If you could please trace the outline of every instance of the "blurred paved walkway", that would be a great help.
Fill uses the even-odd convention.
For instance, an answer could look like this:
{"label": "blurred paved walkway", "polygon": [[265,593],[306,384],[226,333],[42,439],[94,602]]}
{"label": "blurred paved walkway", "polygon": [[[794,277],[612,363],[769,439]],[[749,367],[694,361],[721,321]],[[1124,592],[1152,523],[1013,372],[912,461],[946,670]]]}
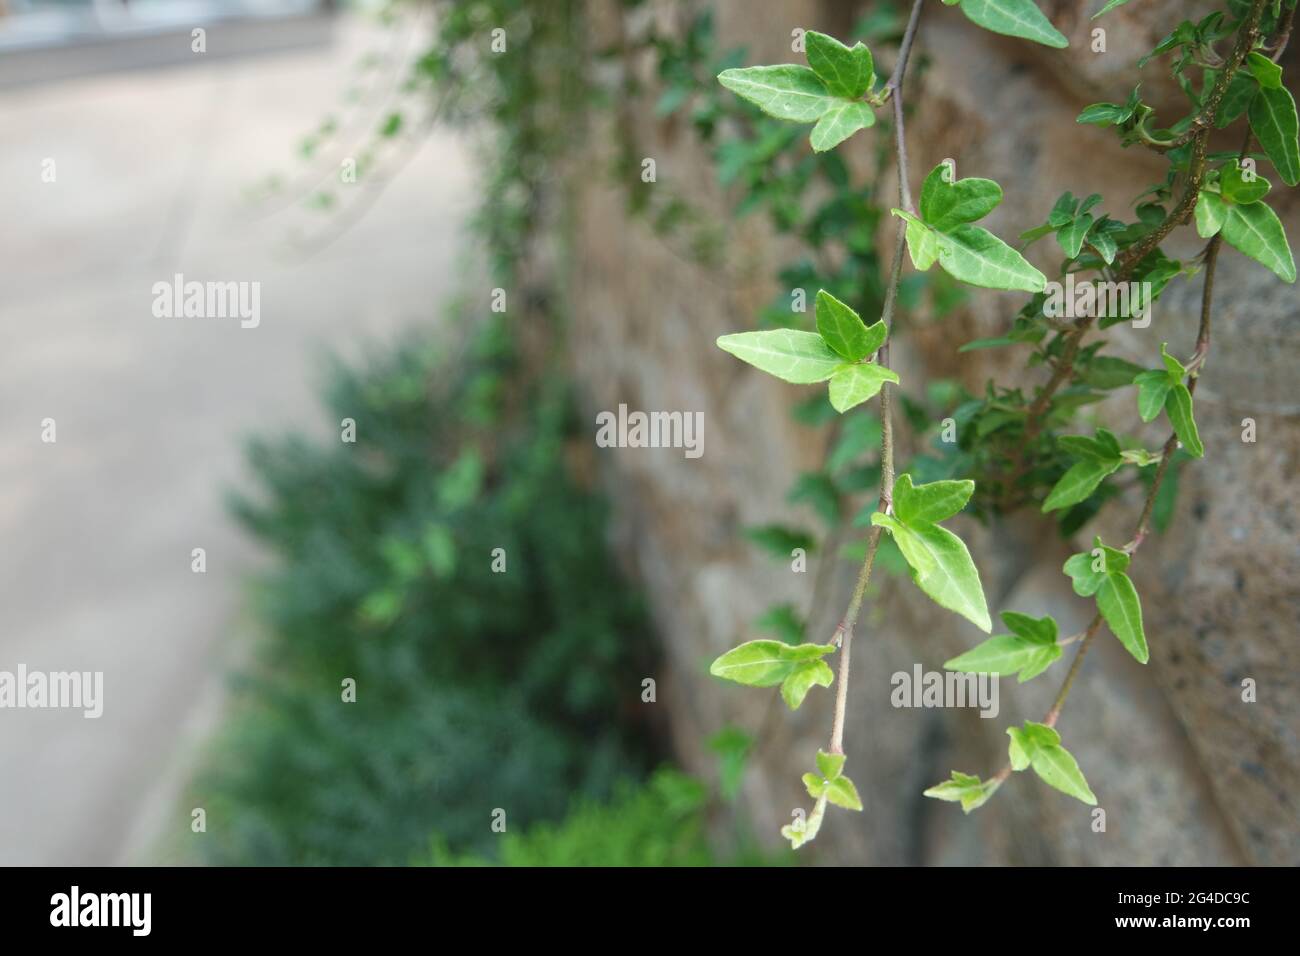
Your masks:
{"label": "blurred paved walkway", "polygon": [[[473,199],[471,168],[460,143],[443,130],[426,139],[363,219],[324,250],[305,260],[281,254],[291,230],[329,221],[323,213],[284,212],[254,219],[240,201],[244,189],[272,172],[301,170],[297,144],[327,112],[347,114],[345,90],[356,80],[383,76],[355,70],[360,55],[389,41],[351,23],[330,49],[72,81],[0,94],[0,264],[0,670],[103,670],[104,716],[88,721],[78,711],[0,710],[0,864],[107,864],[138,860],[154,842],[220,697],[224,666],[240,633],[241,579],[255,555],[222,512],[222,489],[242,480],[241,438],[303,422],[322,428],[313,386],[323,350],[354,352],[364,341],[436,319],[465,262],[461,225]],[[152,316],[152,286],[180,271],[187,279],[261,281],[261,325],[243,330],[236,319],[160,319]],[[362,111],[371,130],[383,116],[382,94]],[[193,547],[207,548],[207,574],[189,570]],[[41,421],[57,420],[57,444],[41,443]],[[55,159],[56,182],[41,182],[42,162]],[[321,178],[328,179],[340,160],[322,158]]]}

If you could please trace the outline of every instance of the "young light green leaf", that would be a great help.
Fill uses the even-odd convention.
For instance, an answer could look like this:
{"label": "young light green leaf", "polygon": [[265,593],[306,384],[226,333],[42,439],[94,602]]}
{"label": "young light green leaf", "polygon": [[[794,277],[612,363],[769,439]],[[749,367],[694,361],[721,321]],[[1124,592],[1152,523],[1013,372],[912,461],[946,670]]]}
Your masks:
{"label": "young light green leaf", "polygon": [[794,329],[778,329],[723,335],[716,340],[718,346],[738,358],[782,380],[796,384],[809,384],[823,381],[831,377],[843,364],[843,359],[832,350],[818,334]]}
{"label": "young light green leaf", "polygon": [[1189,389],[1182,382],[1172,385],[1166,399],[1165,409],[1174,430],[1185,450],[1196,458],[1203,458],[1204,450],[1193,415],[1193,400]]}
{"label": "young light green leaf", "polygon": [[1027,768],[1030,764],[1030,758],[1022,730],[1014,727],[1006,730],[1009,737],[1009,761],[1013,771],[1020,772]]}
{"label": "young light green leaf", "polygon": [[1210,238],[1219,232],[1227,215],[1228,207],[1219,194],[1202,189],[1198,194],[1195,210],[1195,220],[1198,235],[1202,238]]}
{"label": "young light green leaf", "polygon": [[815,839],[824,818],[827,801],[827,795],[823,793],[817,800],[813,810],[805,820],[783,826],[780,831],[783,836],[791,841],[792,849],[798,849],[803,845]]}
{"label": "young light green leaf", "polygon": [[1263,264],[1288,283],[1295,283],[1296,273],[1294,261],[1281,222],[1271,208],[1263,201],[1246,205],[1232,205],[1227,208],[1223,225],[1223,238],[1237,250]]}
{"label": "young light green leaf", "polygon": [[1161,357],[1172,383],[1176,383],[1182,379],[1186,374],[1187,370],[1183,363],[1174,356],[1169,353],[1167,347],[1167,342],[1163,342],[1161,346]]}
{"label": "young light green leaf", "polygon": [[834,676],[830,667],[822,659],[800,663],[781,683],[781,695],[790,709],[795,711],[801,704],[812,686],[830,687]]}
{"label": "young light green leaf", "polygon": [[960,802],[963,812],[968,813],[984,804],[996,791],[1001,781],[993,780],[984,783],[976,776],[953,771],[950,779],[924,791],[924,796],[951,802]]}
{"label": "young light green leaf", "polygon": [[1262,88],[1276,89],[1282,87],[1282,67],[1257,51],[1252,51],[1247,55],[1246,66]]}
{"label": "young light green leaf", "polygon": [[1051,786],[1091,806],[1095,806],[1097,801],[1074,757],[1061,745],[1039,747],[1033,753],[1031,759],[1033,768],[1040,778]]}
{"label": "young light green leaf", "polygon": [[884,341],[887,331],[883,322],[877,322],[869,329],[854,310],[823,289],[818,291],[815,301],[815,310],[817,331],[833,351],[849,362],[858,362],[875,352]]}
{"label": "young light green leaf", "polygon": [[1001,202],[1003,193],[1000,186],[990,179],[967,178],[949,182],[946,178],[951,167],[941,162],[929,174],[923,183],[920,198],[920,216],[931,228],[945,232],[960,224],[974,222],[984,217]]}
{"label": "young light green leaf", "polygon": [[719,74],[718,79],[723,86],[757,106],[767,114],[780,119],[802,122],[813,122],[840,101],[831,95],[812,69],[804,66],[786,64],[729,69]]}
{"label": "young light green leaf", "polygon": [[1155,452],[1142,448],[1136,448],[1134,449],[1127,449],[1122,452],[1122,456],[1126,464],[1133,464],[1139,467],[1145,467],[1159,462],[1162,456],[1161,452]]}
{"label": "young light green leaf", "polygon": [[871,89],[875,75],[872,55],[867,47],[860,42],[849,48],[836,39],[821,33],[809,30],[805,32],[805,49],[809,65],[831,94],[853,100],[859,99]]}
{"label": "young light green leaf", "polygon": [[1069,45],[1066,37],[1058,31],[1031,0],[961,0],[960,7],[963,12],[972,22],[995,33],[1023,38],[1054,48],[1065,48]]}
{"label": "young light green leaf", "polygon": [[1081,597],[1093,597],[1104,581],[1107,571],[1103,560],[1100,568],[1095,566],[1096,558],[1089,552],[1082,552],[1071,556],[1063,566],[1064,573],[1071,577],[1073,590]]}
{"label": "young light green leaf", "polygon": [[1107,573],[1096,594],[1097,606],[1108,626],[1128,651],[1141,663],[1147,663],[1149,654],[1143,628],[1140,601],[1131,580],[1126,574],[1114,571]]}
{"label": "young light green leaf", "polygon": [[826,789],[826,795],[830,803],[846,809],[861,811],[863,807],[859,794],[855,786],[847,776],[840,776],[827,782]]}
{"label": "young light green leaf", "polygon": [[875,116],[870,106],[864,102],[848,101],[840,101],[829,107],[817,121],[810,135],[810,142],[814,152],[824,152],[829,151],[860,130],[874,125]]}
{"label": "young light green leaf", "polygon": [[905,527],[910,534],[899,534],[894,526],[878,519],[887,517],[878,513],[872,516],[873,523],[889,527],[900,550],[911,567],[911,575],[918,587],[939,605],[966,618],[987,633],[991,631],[991,623],[977,570],[963,542],[956,535],[937,525],[926,523]]}
{"label": "young light green leaf", "polygon": [[841,775],[846,759],[845,754],[832,754],[819,750],[816,759],[817,770],[825,780],[834,780]]}
{"label": "young light green leaf", "polygon": [[812,773],[804,773],[801,778],[809,795],[815,800],[821,798],[825,792],[826,782],[822,777]]}
{"label": "young light green leaf", "polygon": [[871,523],[888,529],[904,558],[915,574],[926,575],[935,571],[936,567],[935,559],[922,539],[911,529],[895,518],[876,511],[871,516]]}
{"label": "young light green leaf", "polygon": [[1139,386],[1138,405],[1140,416],[1144,422],[1151,422],[1164,407],[1168,394],[1174,383],[1166,371],[1152,370],[1141,373],[1133,381]]}
{"label": "young light green leaf", "polygon": [[987,230],[970,224],[962,224],[945,233],[937,233],[940,265],[953,277],[969,284],[987,288],[1033,292],[1043,291],[1046,285],[1046,277],[1025,260],[1019,253]]}
{"label": "young light green leaf", "polygon": [[1054,639],[1046,642],[1032,640],[1017,634],[1006,634],[994,636],[961,655],[948,661],[943,665],[946,669],[969,673],[991,673],[999,676],[1019,673],[1019,682],[1022,683],[1041,673],[1052,663],[1062,656],[1062,649]]}
{"label": "young light green leaf", "polygon": [[779,641],[765,639],[746,642],[718,657],[710,666],[710,673],[715,676],[750,686],[774,686],[784,681],[802,665],[835,651],[835,646],[813,644],[789,645]]}
{"label": "young light green leaf", "polygon": [[909,254],[915,268],[919,271],[927,271],[939,255],[939,247],[937,234],[918,218],[901,210],[895,209],[894,213],[905,219],[907,224],[905,233]]}
{"label": "young light green leaf", "polygon": [[886,382],[899,383],[899,376],[895,372],[882,366],[870,363],[842,365],[832,376],[829,388],[829,397],[831,404],[837,411],[842,413],[875,396]]}
{"label": "young light green leaf", "polygon": [[1294,99],[1289,91],[1280,85],[1272,88],[1263,86],[1251,101],[1248,110],[1250,125],[1269,159],[1287,186],[1294,186],[1300,183],[1300,124]]}
{"label": "young light green leaf", "polygon": [[1106,477],[1119,468],[1123,462],[1121,457],[1110,461],[1091,459],[1083,459],[1071,466],[1052,489],[1042,506],[1042,512],[1046,513],[1076,504],[1088,498]]}
{"label": "young light green leaf", "polygon": [[972,480],[941,480],[914,486],[910,474],[904,473],[898,477],[893,486],[893,501],[896,517],[907,526],[913,527],[919,523],[936,523],[946,519],[962,510],[972,495],[975,486]]}
{"label": "young light green leaf", "polygon": [[1074,758],[1060,743],[1060,736],[1053,728],[1028,720],[1022,728],[1009,728],[1007,732],[1011,739],[1010,751],[1013,770],[1020,771],[1031,765],[1038,776],[1051,786],[1093,806],[1097,802]]}

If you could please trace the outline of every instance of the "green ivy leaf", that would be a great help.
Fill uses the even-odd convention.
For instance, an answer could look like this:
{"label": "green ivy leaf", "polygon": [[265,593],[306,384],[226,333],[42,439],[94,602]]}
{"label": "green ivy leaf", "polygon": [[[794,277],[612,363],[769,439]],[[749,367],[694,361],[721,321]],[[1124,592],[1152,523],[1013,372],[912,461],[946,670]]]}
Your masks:
{"label": "green ivy leaf", "polygon": [[818,334],[794,329],[777,329],[724,335],[717,339],[717,345],[725,351],[771,375],[794,384],[810,384],[828,380],[843,364],[843,359],[832,350]]}
{"label": "green ivy leaf", "polygon": [[963,812],[968,813],[984,804],[996,791],[1000,785],[1000,781],[991,780],[983,783],[978,777],[952,770],[951,779],[924,791],[924,796],[951,802],[960,802]]}
{"label": "green ivy leaf", "polygon": [[718,657],[709,668],[711,675],[750,686],[774,686],[783,682],[803,664],[814,661],[834,651],[835,646],[812,644],[791,645],[778,641],[765,639],[746,642]]}
{"label": "green ivy leaf", "polygon": [[1085,107],[1076,118],[1076,123],[1103,126],[1109,126],[1123,124],[1132,114],[1123,105],[1107,102],[1099,102]]}
{"label": "green ivy leaf", "polygon": [[1075,759],[1060,743],[1060,736],[1055,730],[1043,724],[1027,721],[1022,728],[1008,728],[1011,739],[1011,760],[1013,769],[1019,771],[1031,765],[1038,776],[1051,786],[1090,805],[1096,805],[1097,800],[1087,783]]}
{"label": "green ivy leaf", "polygon": [[831,94],[853,100],[859,99],[871,90],[875,77],[872,54],[866,46],[860,42],[849,48],[836,39],[821,33],[809,30],[805,32],[805,49],[809,65]]}
{"label": "green ivy leaf", "polygon": [[863,102],[842,101],[834,104],[818,119],[810,135],[810,142],[814,152],[825,152],[832,149],[861,129],[868,128],[875,124],[875,116],[870,106]]}
{"label": "green ivy leaf", "polygon": [[1167,396],[1173,385],[1167,372],[1160,370],[1150,370],[1136,376],[1133,382],[1139,386],[1138,405],[1140,416],[1144,422],[1151,422],[1164,407]]}
{"label": "green ivy leaf", "polygon": [[1069,45],[1066,37],[1058,31],[1031,0],[961,0],[960,9],[974,23],[992,32],[1027,39],[1054,48],[1065,48]]}
{"label": "green ivy leaf", "polygon": [[1263,86],[1251,101],[1248,110],[1250,125],[1269,159],[1277,170],[1279,175],[1288,186],[1300,184],[1300,122],[1298,118],[1294,98],[1280,83],[1277,87]]}
{"label": "green ivy leaf", "polygon": [[804,773],[801,778],[809,795],[814,799],[818,799],[822,797],[825,792],[826,786],[826,781],[821,777],[812,773]]}
{"label": "green ivy leaf", "polygon": [[829,687],[833,681],[834,676],[830,667],[822,659],[798,664],[795,669],[781,684],[781,695],[790,709],[795,711],[801,705],[809,690],[814,686]]}
{"label": "green ivy leaf", "polygon": [[935,559],[921,538],[911,529],[893,517],[876,511],[870,517],[871,523],[889,530],[899,550],[914,573],[913,576],[919,575],[925,577],[935,572],[937,568]]}
{"label": "green ivy leaf", "polygon": [[1066,435],[1058,438],[1058,444],[1076,457],[1106,462],[1112,462],[1121,457],[1122,452],[1118,441],[1110,431],[1100,427],[1096,432],[1096,437],[1077,435]]}
{"label": "green ivy leaf", "polygon": [[1085,597],[1094,596],[1109,573],[1123,573],[1127,568],[1131,559],[1125,552],[1104,546],[1099,537],[1094,539],[1094,547],[1092,551],[1078,553],[1070,557],[1065,563],[1063,569],[1066,574],[1072,578],[1072,585],[1076,594]]}
{"label": "green ivy leaf", "polygon": [[855,786],[847,776],[840,776],[827,782],[826,789],[826,795],[830,803],[846,809],[862,811],[863,807],[859,794]]}
{"label": "green ivy leaf", "polygon": [[1133,384],[1135,376],[1144,371],[1141,367],[1118,357],[1108,356],[1096,356],[1087,364],[1084,374],[1085,383],[1095,389],[1110,390]]}
{"label": "green ivy leaf", "polygon": [[779,119],[801,122],[814,122],[840,101],[829,93],[821,79],[808,67],[790,64],[729,69],[719,74],[718,79],[723,86],[757,106],[764,112]]}
{"label": "green ivy leaf", "polygon": [[1063,649],[1057,642],[1057,624],[1050,616],[1037,619],[1011,612],[1003,612],[1001,618],[1014,633],[994,636],[961,655],[944,663],[946,669],[971,673],[991,673],[999,676],[1019,673],[1018,682],[1023,683],[1041,673],[1062,655]]}
{"label": "green ivy leaf", "polygon": [[950,167],[942,162],[930,172],[923,184],[920,197],[920,216],[931,228],[945,232],[960,224],[975,222],[988,214],[1001,202],[1003,194],[1000,186],[992,180],[976,178],[964,178],[951,183],[945,179]]}
{"label": "green ivy leaf", "polygon": [[1057,239],[1062,249],[1069,259],[1077,258],[1082,249],[1084,240],[1094,223],[1094,217],[1090,214],[1085,214],[1074,219],[1069,223],[1056,231]]}
{"label": "green ivy leaf", "polygon": [[1166,399],[1165,410],[1180,442],[1187,451],[1196,458],[1204,457],[1204,449],[1193,416],[1193,400],[1189,389],[1180,382],[1171,386]]}
{"label": "green ivy leaf", "polygon": [[1143,628],[1140,601],[1130,578],[1124,573],[1112,571],[1106,574],[1096,594],[1097,606],[1110,629],[1135,659],[1144,664],[1148,662],[1149,653]]}
{"label": "green ivy leaf", "polygon": [[1294,283],[1296,278],[1295,264],[1281,222],[1271,208],[1262,201],[1246,205],[1227,206],[1222,228],[1224,240],[1242,253],[1266,266],[1287,283]]}
{"label": "green ivy leaf", "polygon": [[1240,204],[1248,204],[1261,200],[1271,190],[1271,183],[1262,176],[1252,173],[1248,180],[1246,172],[1241,169],[1237,162],[1230,162],[1221,168],[1219,181],[1221,196],[1225,201]]}
{"label": "green ivy leaf", "polygon": [[910,257],[915,268],[920,271],[927,271],[937,258],[939,253],[938,235],[928,227],[919,218],[908,216],[905,234]]}
{"label": "green ivy leaf", "polygon": [[987,288],[1033,292],[1044,291],[1046,284],[1046,277],[1030,264],[1016,251],[990,232],[977,226],[962,223],[949,232],[937,234],[940,264],[952,277],[969,284]]}
{"label": "green ivy leaf", "polygon": [[[909,250],[914,266],[924,272],[937,258],[943,268],[955,278],[969,284],[989,288],[1038,292],[1045,288],[1046,278],[1017,252],[985,229],[963,222],[951,226],[945,231],[937,230],[933,225],[904,210],[895,208],[891,211],[908,223],[906,234]],[[973,191],[958,199],[961,204],[952,203],[948,215],[960,215],[978,208],[977,202],[988,202],[988,192],[979,187],[980,192]],[[944,167],[940,166],[927,179],[927,183]],[[992,183],[987,179],[974,182]]]}
{"label": "green ivy leaf", "polygon": [[1093,15],[1091,19],[1096,19],[1105,14],[1130,2],[1130,0],[1109,0],[1098,12]]}
{"label": "green ivy leaf", "polygon": [[830,402],[837,411],[843,413],[875,396],[886,382],[899,383],[899,376],[890,369],[874,364],[853,364],[841,366],[831,378],[829,389]]}
{"label": "green ivy leaf", "polygon": [[883,322],[877,322],[869,329],[854,310],[823,289],[818,291],[815,301],[815,310],[817,331],[832,350],[848,362],[858,362],[874,353],[883,343],[888,332]]}
{"label": "green ivy leaf", "polygon": [[1010,737],[1009,746],[1009,762],[1014,772],[1024,771],[1030,764],[1029,752],[1021,742],[1022,731],[1018,728],[1010,728],[1006,731]]}
{"label": "green ivy leaf", "polygon": [[1220,231],[1227,216],[1228,206],[1218,194],[1202,189],[1198,194],[1194,213],[1198,235],[1202,238],[1210,238]]}
{"label": "green ivy leaf", "polygon": [[1282,68],[1267,57],[1257,51],[1251,51],[1247,56],[1245,65],[1261,87],[1266,88],[1277,89],[1282,87]]}
{"label": "green ivy leaf", "polygon": [[910,527],[920,523],[934,523],[947,519],[963,509],[973,493],[975,485],[972,480],[942,480],[914,486],[910,474],[904,473],[894,482],[893,501],[895,513],[899,521]]}
{"label": "green ivy leaf", "polygon": [[977,570],[963,542],[955,535],[940,526],[917,516],[927,513],[939,513],[959,499],[949,488],[936,493],[929,492],[926,485],[913,487],[910,475],[905,474],[896,479],[893,498],[908,501],[912,520],[904,520],[901,515],[889,516],[876,511],[871,517],[872,523],[888,529],[910,567],[911,575],[918,587],[939,605],[970,620],[987,633],[991,631],[991,623]]}
{"label": "green ivy leaf", "polygon": [[1052,489],[1042,506],[1042,512],[1047,513],[1076,504],[1088,498],[1106,477],[1118,469],[1123,463],[1122,458],[1117,457],[1112,460],[1083,459],[1071,466]]}
{"label": "green ivy leaf", "polygon": [[749,538],[773,556],[783,560],[788,560],[793,550],[800,549],[810,553],[816,549],[816,540],[812,534],[806,530],[778,525],[766,525],[746,528],[745,533]]}
{"label": "green ivy leaf", "polygon": [[823,793],[817,800],[813,810],[801,825],[787,824],[781,828],[781,835],[790,840],[793,849],[798,849],[803,845],[815,839],[824,818],[827,796]]}
{"label": "green ivy leaf", "polygon": [[1186,375],[1187,371],[1186,367],[1174,356],[1169,353],[1167,347],[1167,341],[1161,344],[1161,357],[1170,378],[1171,384],[1176,384]]}
{"label": "green ivy leaf", "polygon": [[1258,92],[1260,86],[1252,74],[1239,70],[1233,77],[1221,101],[1215,117],[1215,127],[1222,129],[1234,122],[1247,110],[1250,103]]}
{"label": "green ivy leaf", "polygon": [[846,759],[844,754],[832,754],[819,750],[816,759],[817,768],[822,778],[832,782],[841,775]]}

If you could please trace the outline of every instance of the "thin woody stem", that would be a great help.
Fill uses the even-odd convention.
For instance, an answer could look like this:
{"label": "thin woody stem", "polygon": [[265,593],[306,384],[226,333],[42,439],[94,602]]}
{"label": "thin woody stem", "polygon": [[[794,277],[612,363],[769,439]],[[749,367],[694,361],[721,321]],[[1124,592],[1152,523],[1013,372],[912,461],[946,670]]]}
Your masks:
{"label": "thin woody stem", "polygon": [[[876,525],[868,532],[866,553],[846,612],[837,628],[835,638],[840,643],[834,716],[829,748],[831,753],[843,754],[843,738],[846,715],[852,639],[881,538],[882,529]],[[917,30],[923,0],[915,0],[899,50],[897,62],[886,88],[891,93],[895,122],[894,130],[898,169],[900,203],[908,210],[912,210],[902,99],[902,87],[908,61]],[[892,511],[892,489],[894,477],[894,457],[890,389],[887,382],[880,390],[881,440],[881,463],[880,508],[886,512]],[[896,307],[905,247],[905,224],[900,220],[881,319],[890,329]],[[889,368],[889,346],[888,338],[877,355],[877,364]]]}

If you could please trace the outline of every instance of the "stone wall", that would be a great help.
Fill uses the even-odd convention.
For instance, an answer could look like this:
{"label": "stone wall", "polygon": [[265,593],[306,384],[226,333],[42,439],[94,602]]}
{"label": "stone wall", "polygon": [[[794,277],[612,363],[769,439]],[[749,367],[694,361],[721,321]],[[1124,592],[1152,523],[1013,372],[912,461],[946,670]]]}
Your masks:
{"label": "stone wall", "polygon": [[[1297,738],[1297,514],[1289,486],[1300,438],[1291,380],[1300,341],[1295,290],[1226,247],[1220,259],[1214,346],[1196,401],[1207,458],[1184,469],[1175,525],[1146,543],[1134,567],[1153,658],[1141,667],[1105,631],[1094,645],[1059,727],[1107,812],[1107,832],[1094,834],[1088,809],[1027,774],[1014,776],[987,806],[969,816],[920,794],[955,768],[987,776],[1005,762],[1007,725],[1043,717],[1066,666],[1025,685],[1002,681],[999,716],[982,720],[975,711],[894,709],[888,676],[919,663],[932,670],[982,637],[961,619],[936,608],[904,578],[883,577],[856,639],[845,748],[867,812],[833,812],[812,851],[819,861],[885,864],[1212,864],[1300,862],[1300,742]],[[739,803],[773,846],[792,809],[809,803],[798,779],[829,734],[831,695],[815,689],[800,712],[788,713],[776,693],[724,685],[706,674],[710,659],[754,633],[751,621],[775,600],[810,608],[813,637],[827,639],[845,605],[856,568],[837,563],[822,595],[812,594],[814,579],[758,553],[741,532],[749,524],[811,522],[784,499],[798,472],[818,467],[827,437],[789,422],[788,407],[805,393],[758,373],[712,346],[717,335],[746,328],[777,291],[773,275],[789,253],[755,219],[727,226],[735,245],[724,270],[708,269],[628,213],[624,187],[590,174],[600,159],[587,158],[573,182],[571,352],[589,421],[600,409],[691,410],[705,415],[705,455],[693,461],[672,450],[602,449],[603,477],[615,501],[618,550],[647,590],[668,657],[658,687],[681,759],[699,773],[715,772],[705,739],[729,722],[759,737]],[[1112,133],[1073,122],[1083,104],[1123,98],[1140,78],[1148,97],[1168,96],[1154,64],[1140,77],[1132,64],[1197,3],[1151,0],[1106,15],[1107,53],[1089,51],[1091,3],[1057,1],[1041,4],[1072,44],[1063,52],[988,34],[940,2],[927,3],[907,99],[917,107],[909,129],[914,191],[928,168],[952,156],[961,175],[997,178],[1007,197],[985,224],[1004,237],[1038,224],[1061,191],[1101,192],[1115,214],[1164,171],[1159,156],[1120,148]],[[981,570],[991,609],[1055,614],[1065,634],[1086,626],[1092,604],[1074,596],[1059,567],[1074,548],[1037,515],[1023,511],[984,528],[965,518],[958,528]],[[1011,349],[957,355],[956,344],[1007,328],[1017,297],[979,292],[943,324],[912,315],[892,354],[906,384],[956,376],[977,392],[990,375],[1032,384],[1042,375],[1018,369]],[[789,61],[789,33],[796,25],[843,33],[858,11],[847,2],[721,0],[716,4],[721,46],[749,45],[751,63]],[[681,124],[651,119],[654,85],[627,111],[664,181],[721,222],[730,222],[729,201],[700,146]],[[1163,340],[1188,355],[1195,335],[1200,280],[1183,280],[1164,294],[1149,330],[1108,329],[1114,353],[1151,366]],[[1087,533],[1119,542],[1130,538],[1141,500],[1113,504]],[[606,40],[627,25],[613,0],[591,0],[593,32]],[[1129,434],[1139,428],[1131,389],[1101,407],[1101,415]],[[1274,203],[1293,237],[1300,237],[1300,205],[1294,197]],[[1183,229],[1168,247],[1189,258],[1198,249],[1195,235]],[[588,142],[611,143],[610,119],[599,119]],[[1258,443],[1241,442],[1241,419],[1257,421]],[[1258,683],[1258,703],[1241,702],[1241,680]],[[1152,447],[1163,441],[1165,425],[1153,424],[1144,435]],[[655,14],[671,19],[673,4],[660,3]]]}

